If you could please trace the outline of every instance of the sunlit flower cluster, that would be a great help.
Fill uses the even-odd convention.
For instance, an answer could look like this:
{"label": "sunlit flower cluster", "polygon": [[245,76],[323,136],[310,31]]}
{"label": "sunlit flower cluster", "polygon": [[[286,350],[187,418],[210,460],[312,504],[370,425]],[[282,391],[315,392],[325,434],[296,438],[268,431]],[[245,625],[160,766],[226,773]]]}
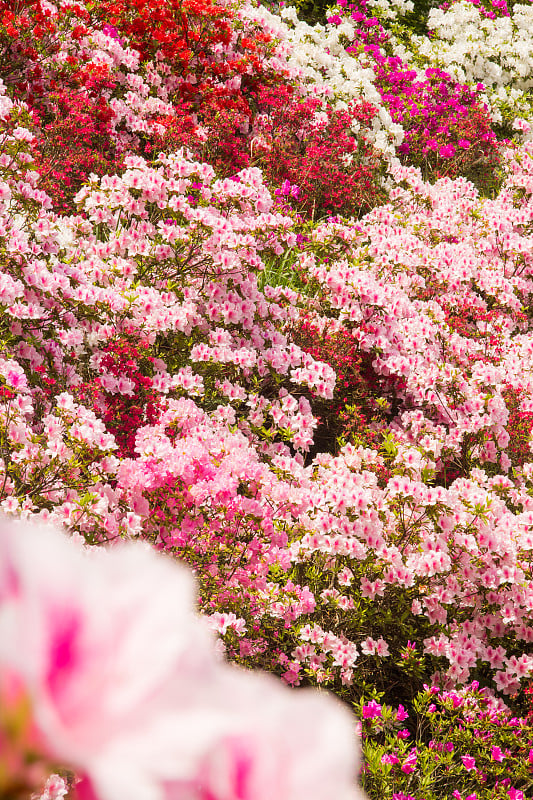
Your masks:
{"label": "sunlit flower cluster", "polygon": [[[0,745],[0,794],[15,800],[33,793],[45,800],[301,800],[357,797],[355,732],[363,734],[365,788],[371,797],[417,798],[433,778],[441,797],[523,800],[533,755],[528,683],[533,679],[533,151],[530,104],[530,7],[458,2],[430,13],[431,38],[399,35],[411,2],[379,0],[332,6],[323,25],[304,24],[290,5],[276,13],[256,4],[205,0],[112,0],[56,4],[35,0],[20,7],[0,6],[0,262]],[[323,692],[328,689],[357,710],[359,721]]]}

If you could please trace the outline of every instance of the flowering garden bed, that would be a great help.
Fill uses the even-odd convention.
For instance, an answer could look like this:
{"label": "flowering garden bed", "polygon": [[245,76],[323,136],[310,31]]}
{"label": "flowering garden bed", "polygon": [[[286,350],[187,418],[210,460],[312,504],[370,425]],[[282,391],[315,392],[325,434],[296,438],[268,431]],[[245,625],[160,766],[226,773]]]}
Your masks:
{"label": "flowering garden bed", "polygon": [[533,6],[483,0],[448,2],[415,24],[410,0],[340,2],[314,27],[298,18],[296,9],[229,0],[0,1],[0,742],[0,797],[95,800],[349,800],[362,797],[391,800],[523,800],[533,793],[533,723],[530,701],[533,653]]}

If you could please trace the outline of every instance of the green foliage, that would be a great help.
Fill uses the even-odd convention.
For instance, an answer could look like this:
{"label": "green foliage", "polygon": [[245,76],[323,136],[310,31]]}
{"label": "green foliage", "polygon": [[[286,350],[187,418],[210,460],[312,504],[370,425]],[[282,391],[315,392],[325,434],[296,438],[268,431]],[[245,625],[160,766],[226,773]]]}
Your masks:
{"label": "green foliage", "polygon": [[288,248],[281,256],[271,255],[264,259],[265,269],[258,275],[258,287],[262,292],[265,286],[289,288],[298,291],[303,288],[302,280],[298,272],[297,265],[297,255],[294,250]]}
{"label": "green foliage", "polygon": [[402,18],[402,22],[405,27],[417,35],[427,35],[428,31],[427,24],[429,14],[431,9],[440,6],[439,0],[413,0],[414,9],[406,14]]}

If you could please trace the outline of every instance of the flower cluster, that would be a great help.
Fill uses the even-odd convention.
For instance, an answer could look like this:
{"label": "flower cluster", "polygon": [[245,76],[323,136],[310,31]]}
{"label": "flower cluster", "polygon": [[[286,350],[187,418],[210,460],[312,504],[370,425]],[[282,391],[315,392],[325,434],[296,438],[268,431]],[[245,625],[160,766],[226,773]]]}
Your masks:
{"label": "flower cluster", "polygon": [[[291,686],[321,686],[353,705],[377,742],[367,748],[367,789],[376,797],[434,796],[515,798],[529,789],[529,724],[525,718],[533,669],[533,344],[533,142],[497,142],[493,103],[471,73],[459,74],[433,56],[444,36],[437,21],[452,17],[465,3],[432,12],[434,35],[407,44],[399,20],[411,3],[379,0],[334,6],[325,25],[304,25],[290,6],[277,13],[250,2],[199,0],[4,3],[0,2],[0,509],[21,523],[0,533],[0,794],[42,792],[42,797],[243,800],[357,795],[348,730],[357,724],[338,709],[227,664],[266,669]],[[467,7],[482,26],[514,26],[527,13],[501,4]],[[183,561],[196,574],[198,619],[185,572],[171,560]],[[513,125],[517,140],[531,135],[528,109]],[[319,747],[330,753],[322,770],[304,760]],[[67,536],[25,528],[46,521],[64,529]],[[310,720],[324,708],[326,744]],[[433,746],[413,734],[431,724]],[[511,781],[504,769],[521,760]]]}
{"label": "flower cluster", "polygon": [[479,88],[483,98],[490,108],[493,121],[508,135],[512,135],[512,121],[518,117],[531,118],[530,89],[532,85],[533,60],[532,53],[532,10],[529,4],[514,3],[509,11],[505,2],[490,2],[488,11],[482,3],[468,0],[459,0],[430,10],[428,25],[432,33],[431,37],[413,36],[411,41],[396,42],[395,52],[418,66],[430,66],[445,70],[457,80]]}
{"label": "flower cluster", "polygon": [[273,91],[263,91],[257,100],[262,111],[255,123],[256,163],[262,167],[265,177],[274,185],[282,185],[285,180],[298,189],[292,192],[298,210],[313,218],[335,213],[347,216],[369,210],[385,198],[381,183],[383,168],[370,141],[370,130],[377,111],[369,104],[352,102],[345,111],[326,106],[324,111],[317,99],[295,102],[285,86]]}
{"label": "flower cluster", "polygon": [[421,167],[425,178],[464,176],[487,189],[491,188],[499,161],[496,139],[486,107],[479,100],[479,88],[473,89],[452,79],[448,73],[433,67],[423,70],[415,68],[397,55],[387,54],[387,50],[394,52],[394,40],[373,14],[375,6],[369,9],[364,1],[345,8],[343,3],[336,9],[337,13],[328,18],[330,23],[344,28],[348,9],[351,23],[355,25],[352,41],[346,45],[346,52],[375,72],[374,82],[382,101],[395,123],[400,124],[405,132],[404,140],[395,150],[405,163]]}
{"label": "flower cluster", "polygon": [[501,706],[493,696],[475,682],[459,691],[443,691],[436,687],[426,687],[416,696],[415,705],[419,718],[424,724],[425,734],[422,739],[410,724],[410,716],[401,704],[397,709],[373,700],[360,702],[358,709],[361,715],[364,761],[362,776],[365,788],[371,795],[406,800],[424,795],[453,798],[457,800],[487,800],[494,798],[505,800],[524,800],[530,785],[533,760],[533,731],[527,719],[515,717]]}

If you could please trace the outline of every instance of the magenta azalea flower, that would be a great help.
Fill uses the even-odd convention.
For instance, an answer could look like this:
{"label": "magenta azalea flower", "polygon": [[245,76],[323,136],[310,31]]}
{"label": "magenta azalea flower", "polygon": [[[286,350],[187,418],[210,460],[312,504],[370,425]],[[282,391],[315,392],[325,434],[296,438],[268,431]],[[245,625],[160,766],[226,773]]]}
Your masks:
{"label": "magenta azalea flower", "polygon": [[439,149],[439,155],[444,158],[452,158],[455,153],[455,149],[453,145],[449,144],[447,145],[442,145]]}
{"label": "magenta azalea flower", "polygon": [[467,771],[474,769],[476,765],[476,761],[473,757],[469,755],[464,755],[466,756],[462,756],[462,761],[464,766]]}

